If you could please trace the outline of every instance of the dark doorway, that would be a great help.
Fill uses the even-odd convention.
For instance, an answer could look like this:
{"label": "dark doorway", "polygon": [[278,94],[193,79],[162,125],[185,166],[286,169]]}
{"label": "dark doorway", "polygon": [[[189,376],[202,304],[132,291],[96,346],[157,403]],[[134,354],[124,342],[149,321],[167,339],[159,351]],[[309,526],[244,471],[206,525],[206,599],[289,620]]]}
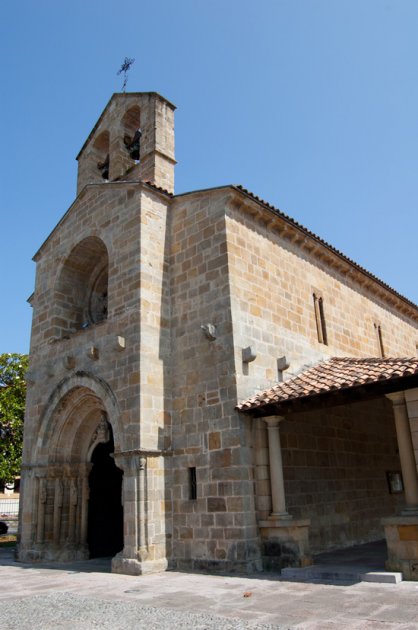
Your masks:
{"label": "dark doorway", "polygon": [[114,458],[110,456],[114,451],[113,437],[106,443],[101,443],[97,445],[93,452],[91,460],[93,465],[89,477],[89,484],[90,492],[88,512],[88,542],[90,558],[113,556],[123,549],[123,508],[121,503],[122,481],[123,472],[115,466]]}

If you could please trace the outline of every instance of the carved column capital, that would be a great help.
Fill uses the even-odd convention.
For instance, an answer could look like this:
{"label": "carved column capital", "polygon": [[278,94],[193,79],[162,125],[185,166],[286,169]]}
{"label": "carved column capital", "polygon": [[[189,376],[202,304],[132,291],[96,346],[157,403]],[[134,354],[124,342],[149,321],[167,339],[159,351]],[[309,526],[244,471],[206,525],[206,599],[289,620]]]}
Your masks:
{"label": "carved column capital", "polygon": [[142,454],[139,452],[129,452],[127,453],[114,453],[114,459],[117,466],[127,475],[135,475],[139,469],[145,470],[146,466],[147,460],[146,454]]}
{"label": "carved column capital", "polygon": [[284,416],[267,416],[262,418],[262,420],[266,423],[269,428],[272,427],[278,427],[279,425],[285,418]]}

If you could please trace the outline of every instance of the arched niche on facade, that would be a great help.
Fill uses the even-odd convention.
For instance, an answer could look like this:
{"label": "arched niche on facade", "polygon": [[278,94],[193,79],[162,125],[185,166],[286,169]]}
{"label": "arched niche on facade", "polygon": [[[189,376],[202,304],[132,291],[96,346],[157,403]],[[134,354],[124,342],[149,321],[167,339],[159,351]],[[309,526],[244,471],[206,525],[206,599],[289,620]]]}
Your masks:
{"label": "arched niche on facade", "polygon": [[55,323],[61,330],[61,336],[90,326],[107,319],[108,299],[108,268],[109,264],[107,248],[99,238],[91,236],[85,239],[75,246],[64,263],[57,280],[55,295]]}

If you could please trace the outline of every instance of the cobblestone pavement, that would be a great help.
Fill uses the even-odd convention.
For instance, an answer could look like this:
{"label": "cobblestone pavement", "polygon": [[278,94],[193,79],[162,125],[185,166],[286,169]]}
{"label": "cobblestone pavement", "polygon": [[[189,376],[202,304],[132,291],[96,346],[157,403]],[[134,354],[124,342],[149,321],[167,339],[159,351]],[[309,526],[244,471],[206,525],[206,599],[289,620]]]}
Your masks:
{"label": "cobblestone pavement", "polygon": [[332,630],[346,629],[418,630],[418,583],[386,584],[357,583],[353,585],[320,584],[289,582],[274,576],[241,577],[169,572],[138,577],[110,574],[109,561],[103,560],[57,565],[25,565],[14,562],[11,550],[1,549],[0,554],[0,628],[10,630],[95,629],[170,629],[179,627],[186,629],[281,629]]}

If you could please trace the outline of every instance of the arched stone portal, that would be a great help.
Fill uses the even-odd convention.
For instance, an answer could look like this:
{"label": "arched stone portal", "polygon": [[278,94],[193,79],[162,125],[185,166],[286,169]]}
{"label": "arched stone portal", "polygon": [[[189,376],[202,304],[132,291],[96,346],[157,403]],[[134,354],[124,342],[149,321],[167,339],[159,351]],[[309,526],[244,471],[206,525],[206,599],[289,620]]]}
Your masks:
{"label": "arched stone portal", "polygon": [[[116,553],[123,548],[123,514],[121,504],[122,471],[117,468],[111,453],[120,448],[119,411],[112,392],[106,384],[93,376],[83,373],[78,373],[60,383],[54,392],[42,417],[33,450],[28,456],[31,463],[24,466],[25,486],[23,494],[21,519],[25,524],[19,546],[19,559],[23,561],[38,560],[72,560]],[[113,516],[95,515],[94,510],[89,509],[90,493],[92,489],[91,501],[100,509],[101,493],[97,480],[97,473],[109,482]],[[94,540],[99,530],[106,531],[106,527],[114,529],[107,531],[115,540],[103,551],[103,544]]]}

